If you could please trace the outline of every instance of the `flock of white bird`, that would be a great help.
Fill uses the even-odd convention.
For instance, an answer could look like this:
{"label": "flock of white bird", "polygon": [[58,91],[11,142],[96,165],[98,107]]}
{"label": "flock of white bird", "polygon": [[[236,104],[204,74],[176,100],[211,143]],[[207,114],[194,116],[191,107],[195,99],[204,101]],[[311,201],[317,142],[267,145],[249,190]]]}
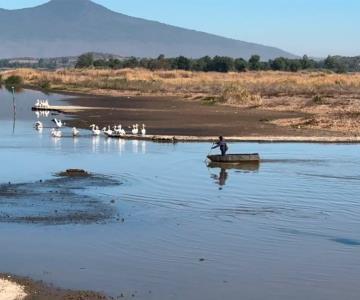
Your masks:
{"label": "flock of white bird", "polygon": [[[90,126],[93,136],[99,136],[103,134],[108,137],[124,137],[128,135],[139,135],[146,136],[146,125],[142,124],[141,130],[139,127],[139,124],[135,124],[128,128],[132,131],[127,132],[121,124],[111,127],[110,125],[100,130],[99,126],[93,124]],[[63,136],[61,129],[66,124],[61,120],[55,118],[51,121],[54,123],[55,127],[51,129],[50,133],[52,137],[59,138]],[[50,107],[50,106],[47,100],[37,100],[34,107],[41,109],[45,109]],[[42,122],[38,120],[35,124],[35,129],[39,131],[43,130],[44,126]],[[72,136],[76,137],[80,135],[80,130],[73,126],[72,131]]]}
{"label": "flock of white bird", "polygon": [[50,106],[48,100],[43,100],[37,99],[36,103],[35,104],[35,108],[42,109],[46,109],[50,108]]}

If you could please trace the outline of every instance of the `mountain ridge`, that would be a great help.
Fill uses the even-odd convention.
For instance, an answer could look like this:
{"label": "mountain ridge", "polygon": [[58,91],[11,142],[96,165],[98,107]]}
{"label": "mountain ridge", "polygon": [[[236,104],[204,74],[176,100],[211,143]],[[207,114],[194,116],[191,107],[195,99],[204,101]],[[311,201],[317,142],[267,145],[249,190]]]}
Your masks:
{"label": "mountain ridge", "polygon": [[0,57],[19,57],[23,56],[42,57],[49,57],[78,55],[85,52],[109,52],[124,56],[153,57],[163,54],[167,56],[175,56],[182,55],[192,57],[222,55],[247,58],[253,54],[259,54],[264,60],[282,56],[291,58],[296,56],[277,48],[223,37],[214,34],[188,29],[135,17],[116,12],[89,0],[52,0],[36,7],[13,10],[0,9],[0,38],[2,42],[0,49]]}

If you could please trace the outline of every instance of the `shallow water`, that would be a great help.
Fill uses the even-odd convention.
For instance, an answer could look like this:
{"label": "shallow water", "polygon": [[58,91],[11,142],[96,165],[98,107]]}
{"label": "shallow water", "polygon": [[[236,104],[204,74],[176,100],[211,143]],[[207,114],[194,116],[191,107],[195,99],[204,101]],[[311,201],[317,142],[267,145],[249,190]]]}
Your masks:
{"label": "shallow water", "polygon": [[[64,130],[66,136],[61,139],[52,139],[46,127],[41,134],[31,127],[37,118],[30,108],[36,98],[49,98],[51,103],[66,96],[54,95],[44,96],[40,93],[28,90],[16,95],[17,112],[14,132],[11,94],[3,89],[0,93],[0,184],[29,184],[53,179],[56,172],[69,168],[82,168],[108,177],[122,184],[98,187],[93,185],[75,193],[93,198],[115,209],[119,219],[110,218],[104,222],[53,224],[0,222],[0,272],[9,272],[47,281],[66,288],[100,290],[115,296],[122,294],[127,298],[156,299],[358,299],[360,271],[360,191],[359,182],[360,178],[359,145],[350,145],[238,143],[229,145],[232,152],[260,152],[265,161],[258,169],[231,169],[207,168],[203,160],[211,145],[204,143],[159,144],[137,141],[122,141],[91,137],[85,130],[79,138],[72,139],[69,129]],[[0,212],[9,207],[6,197],[0,196]],[[46,126],[51,126],[51,115],[45,120]],[[16,213],[21,213],[22,205],[18,203],[19,209],[12,207]],[[29,197],[30,203],[40,199]]]}

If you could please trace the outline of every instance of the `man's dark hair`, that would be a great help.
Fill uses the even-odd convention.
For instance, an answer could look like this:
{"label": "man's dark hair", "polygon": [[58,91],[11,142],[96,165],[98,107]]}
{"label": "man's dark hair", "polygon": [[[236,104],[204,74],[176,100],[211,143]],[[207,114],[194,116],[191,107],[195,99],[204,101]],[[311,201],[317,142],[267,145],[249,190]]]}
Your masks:
{"label": "man's dark hair", "polygon": [[222,141],[223,140],[223,136],[219,136],[219,140]]}

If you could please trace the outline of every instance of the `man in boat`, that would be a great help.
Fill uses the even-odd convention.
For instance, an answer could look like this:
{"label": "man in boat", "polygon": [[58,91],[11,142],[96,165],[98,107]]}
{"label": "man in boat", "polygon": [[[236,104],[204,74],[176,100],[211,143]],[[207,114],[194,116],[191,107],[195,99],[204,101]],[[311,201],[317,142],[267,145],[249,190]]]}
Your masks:
{"label": "man in boat", "polygon": [[223,136],[220,136],[219,139],[219,141],[211,148],[214,149],[219,147],[221,152],[221,155],[224,156],[225,156],[227,151],[228,151],[228,148],[227,144],[224,139]]}

